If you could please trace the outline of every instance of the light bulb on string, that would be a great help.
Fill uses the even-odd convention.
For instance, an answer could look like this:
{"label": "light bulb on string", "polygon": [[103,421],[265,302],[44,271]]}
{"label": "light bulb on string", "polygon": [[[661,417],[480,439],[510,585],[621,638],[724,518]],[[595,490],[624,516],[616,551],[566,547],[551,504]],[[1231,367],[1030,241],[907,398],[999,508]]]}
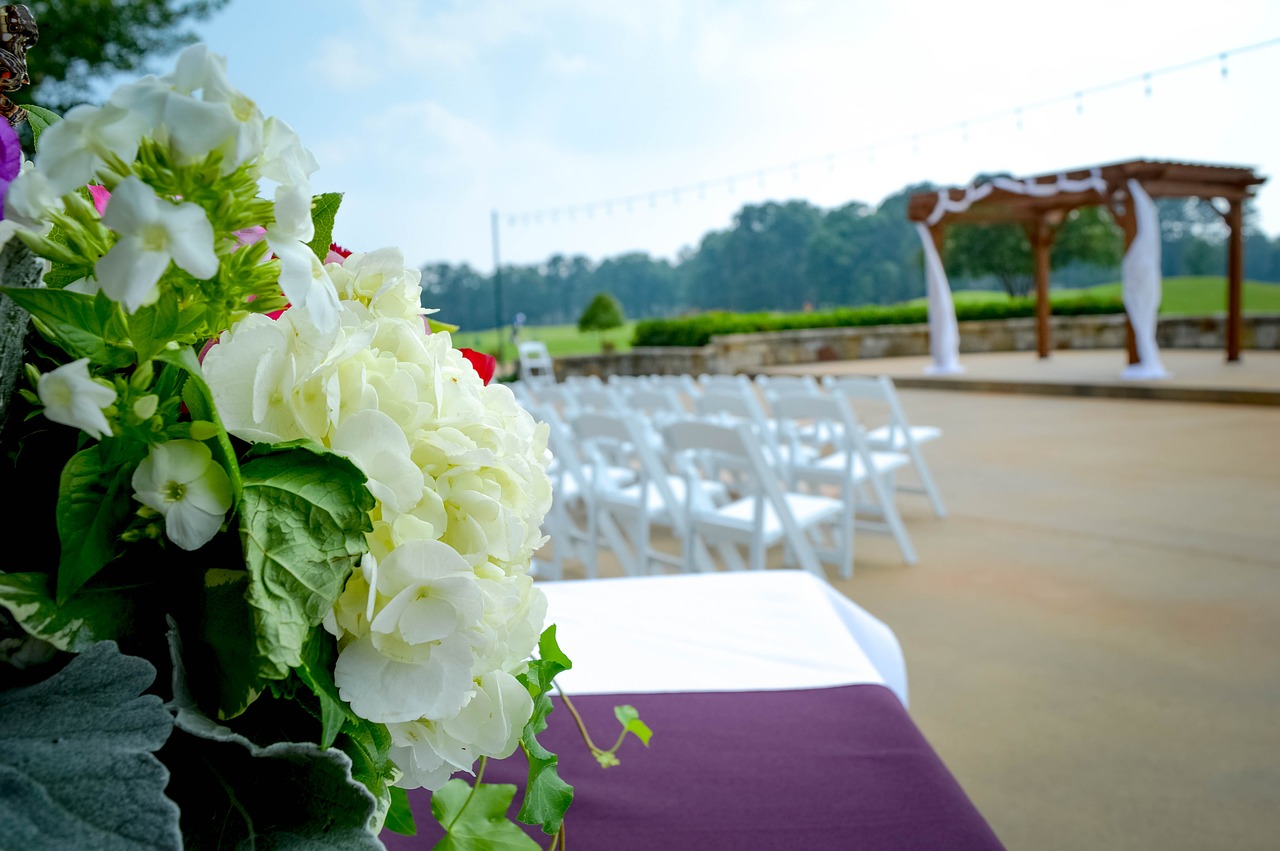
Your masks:
{"label": "light bulb on string", "polygon": [[835,159],[834,155],[828,155],[826,159],[827,159],[827,168],[829,172],[834,172],[835,168]]}
{"label": "light bulb on string", "polygon": [[765,172],[762,170],[757,173],[758,186],[762,189],[765,188]]}
{"label": "light bulb on string", "polygon": [[1220,55],[1221,67],[1220,71],[1222,79],[1228,79],[1228,66],[1227,64],[1228,54],[1224,52]]}
{"label": "light bulb on string", "polygon": [[1153,92],[1151,79],[1152,80],[1151,74],[1148,72],[1143,74],[1144,89],[1146,97],[1151,97]]}
{"label": "light bulb on string", "polygon": [[1022,107],[1015,108],[1016,127],[1019,131],[1023,129],[1023,111]]}
{"label": "light bulb on string", "polygon": [[912,149],[913,155],[919,156],[919,134],[912,134]]}
{"label": "light bulb on string", "polygon": [[680,190],[676,189],[672,191],[672,203],[675,205],[679,205],[680,199],[679,191]]}
{"label": "light bulb on string", "polygon": [[729,194],[735,194],[735,185],[734,178],[731,177],[726,179],[726,186]]}
{"label": "light bulb on string", "polygon": [[798,163],[794,162],[791,165],[791,173],[793,182],[798,182],[800,177],[799,167]]}
{"label": "light bulb on string", "polygon": [[509,215],[507,221],[509,227],[515,227],[517,223],[516,215]]}
{"label": "light bulb on string", "polygon": [[656,193],[651,193],[649,197],[650,207],[652,209],[656,209],[657,205],[657,200]]}
{"label": "light bulb on string", "polygon": [[1083,93],[1078,91],[1075,93],[1076,105],[1076,111],[1078,115],[1082,115],[1084,110],[1083,103]]}
{"label": "light bulb on string", "polygon": [[967,121],[962,123],[962,138],[965,143],[968,143],[970,139],[969,132],[969,126]]}
{"label": "light bulb on string", "polygon": [[701,182],[698,186],[698,196],[699,200],[705,200],[706,194],[706,184]]}

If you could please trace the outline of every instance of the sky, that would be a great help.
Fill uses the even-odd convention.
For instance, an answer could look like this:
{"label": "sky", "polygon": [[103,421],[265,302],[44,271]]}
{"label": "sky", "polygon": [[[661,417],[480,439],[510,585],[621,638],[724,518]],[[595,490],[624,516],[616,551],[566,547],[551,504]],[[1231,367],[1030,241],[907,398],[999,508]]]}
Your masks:
{"label": "sky", "polygon": [[[1280,43],[1227,56],[1224,76],[1220,54],[1280,37],[1280,4],[1258,0],[1039,3],[974,0],[963,2],[861,2],[857,0],[551,0],[443,2],[404,0],[236,0],[195,29],[214,51],[227,56],[229,77],[264,110],[294,126],[320,163],[313,189],[345,193],[335,238],[354,251],[396,244],[410,265],[465,262],[486,273],[495,265],[491,213],[496,210],[502,263],[538,263],[557,253],[601,259],[635,250],[674,259],[748,203],[804,199],[827,209],[858,201],[874,205],[909,184],[965,185],[979,172],[1038,174],[1136,158],[1246,165],[1280,181]],[[1257,224],[1269,235],[1280,234],[1280,186],[1264,185],[1257,195]],[[1166,74],[1160,70],[1207,57],[1214,61]],[[1090,90],[1125,78],[1135,81],[1097,93]],[[154,71],[168,71],[169,57],[156,60]]]}

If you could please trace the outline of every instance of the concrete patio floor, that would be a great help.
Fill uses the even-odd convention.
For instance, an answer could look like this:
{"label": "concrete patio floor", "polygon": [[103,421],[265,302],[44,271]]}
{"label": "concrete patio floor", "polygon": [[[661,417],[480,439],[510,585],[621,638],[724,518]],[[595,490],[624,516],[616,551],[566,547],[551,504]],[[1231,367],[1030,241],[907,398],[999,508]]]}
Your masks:
{"label": "concrete patio floor", "polygon": [[[1275,849],[1280,803],[1280,426],[1280,409],[1255,406],[906,390],[901,398],[912,421],[941,426],[945,436],[925,450],[951,515],[935,519],[922,497],[903,495],[899,500],[920,558],[916,566],[902,565],[891,538],[860,535],[854,579],[833,584],[894,629],[905,651],[916,722],[1009,849]],[[1246,365],[1263,361],[1247,352]]]}

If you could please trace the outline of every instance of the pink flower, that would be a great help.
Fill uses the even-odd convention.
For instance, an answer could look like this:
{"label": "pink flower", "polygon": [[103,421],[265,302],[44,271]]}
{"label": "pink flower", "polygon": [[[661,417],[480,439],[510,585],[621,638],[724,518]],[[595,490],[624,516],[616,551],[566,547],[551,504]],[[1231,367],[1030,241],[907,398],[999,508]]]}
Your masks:
{"label": "pink flower", "polygon": [[107,204],[111,196],[110,191],[104,186],[95,184],[91,184],[87,187],[91,196],[94,207],[97,212],[100,216],[105,212]]}
{"label": "pink flower", "polygon": [[337,263],[335,264],[342,265],[345,259],[350,256],[352,252],[340,246],[335,243],[331,243],[328,253],[324,259],[324,264]]}

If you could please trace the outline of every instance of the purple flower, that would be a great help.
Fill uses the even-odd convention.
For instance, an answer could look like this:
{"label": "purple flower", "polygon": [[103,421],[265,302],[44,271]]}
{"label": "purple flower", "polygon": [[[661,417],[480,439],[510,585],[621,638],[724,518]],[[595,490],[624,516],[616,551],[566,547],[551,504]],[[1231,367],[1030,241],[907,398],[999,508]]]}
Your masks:
{"label": "purple flower", "polygon": [[21,145],[16,131],[6,122],[0,120],[0,220],[3,220],[3,199],[11,183],[21,171],[22,157]]}

